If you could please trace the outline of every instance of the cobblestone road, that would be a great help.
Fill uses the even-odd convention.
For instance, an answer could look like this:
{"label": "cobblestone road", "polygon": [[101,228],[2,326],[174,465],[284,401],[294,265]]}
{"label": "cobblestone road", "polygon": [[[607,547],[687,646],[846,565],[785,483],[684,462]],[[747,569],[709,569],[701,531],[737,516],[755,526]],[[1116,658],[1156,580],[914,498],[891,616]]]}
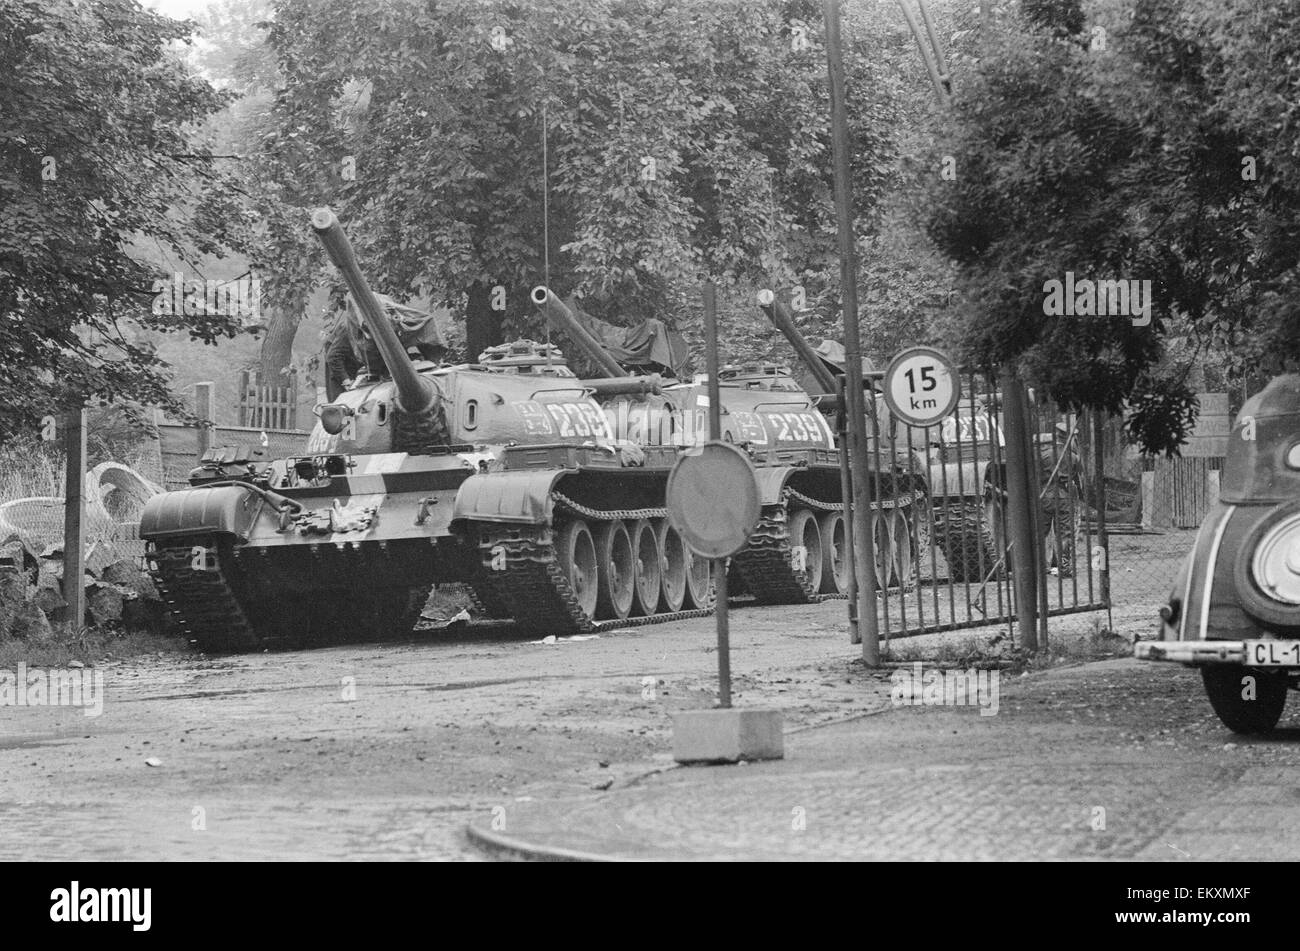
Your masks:
{"label": "cobblestone road", "polygon": [[[1245,741],[1226,732],[1209,712],[1196,673],[1124,660],[1071,668],[1004,684],[999,714],[981,718],[974,708],[911,707],[787,736],[786,761],[741,766],[677,768],[590,802],[521,805],[496,818],[500,835],[532,844],[625,858],[946,860],[1039,859],[1243,860],[1292,859],[1300,854],[1300,730],[1286,729],[1270,740]],[[475,826],[491,831],[491,821],[480,815]]]}

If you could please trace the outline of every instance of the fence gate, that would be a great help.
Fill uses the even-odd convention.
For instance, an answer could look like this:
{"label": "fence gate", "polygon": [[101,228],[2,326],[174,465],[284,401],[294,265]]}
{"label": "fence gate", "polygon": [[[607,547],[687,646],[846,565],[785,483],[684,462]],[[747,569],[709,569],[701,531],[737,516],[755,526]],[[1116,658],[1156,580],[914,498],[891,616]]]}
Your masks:
{"label": "fence gate", "polygon": [[962,371],[962,393],[957,408],[937,426],[913,427],[892,419],[880,398],[871,408],[869,448],[873,471],[907,475],[910,485],[920,476],[928,487],[928,497],[912,506],[896,505],[887,495],[873,513],[880,628],[882,639],[1005,624],[1010,632],[1017,616],[1012,578],[1022,563],[1038,574],[1039,614],[1042,618],[1110,608],[1102,449],[1094,416],[1065,413],[1031,397],[1028,422],[1037,461],[1032,488],[1040,503],[1032,509],[1041,554],[1022,558],[1008,540],[1005,443],[1001,399],[994,373]]}

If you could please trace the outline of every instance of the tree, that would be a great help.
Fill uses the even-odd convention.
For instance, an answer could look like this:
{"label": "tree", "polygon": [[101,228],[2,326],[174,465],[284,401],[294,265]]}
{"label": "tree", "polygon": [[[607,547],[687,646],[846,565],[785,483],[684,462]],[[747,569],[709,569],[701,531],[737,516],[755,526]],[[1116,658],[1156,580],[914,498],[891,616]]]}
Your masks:
{"label": "tree", "polygon": [[[234,92],[238,98],[207,122],[203,134],[210,149],[233,162],[244,191],[248,217],[258,219],[279,200],[275,183],[268,178],[267,163],[258,160],[259,143],[273,128],[272,106],[280,83],[275,57],[267,42],[273,9],[268,0],[215,0],[197,20],[202,41],[191,53],[190,59],[217,87]],[[262,333],[259,366],[263,380],[272,384],[291,366],[293,346],[306,303],[306,289],[280,281],[267,299],[262,323],[254,329]],[[241,244],[253,257],[255,265],[274,253],[274,246],[265,247],[266,228],[241,235]]]}
{"label": "tree", "polygon": [[237,318],[221,313],[166,315],[152,313],[157,275],[134,249],[144,244],[168,248],[182,257],[221,250],[240,214],[204,152],[193,148],[187,129],[224,106],[226,98],[186,70],[169,47],[188,38],[190,27],[146,11],[129,0],[103,0],[92,5],[65,0],[11,0],[0,7],[0,208],[0,355],[6,371],[0,378],[0,442],[20,431],[32,432],[42,416],[91,401],[128,400],[180,408],[168,389],[165,369],[149,347],[133,342],[131,323],[157,329],[184,330],[207,342],[238,332]]}
{"label": "tree", "polygon": [[[1283,122],[1285,95],[1295,91],[1295,29],[1280,12],[1240,0],[1108,0],[1087,6],[1088,21],[1077,16],[1079,4],[1031,4],[965,53],[971,66],[958,75],[952,133],[941,147],[962,169],[955,181],[935,187],[928,229],[938,245],[958,264],[968,314],[962,324],[964,353],[974,360],[1016,361],[1028,377],[1066,405],[1128,411],[1129,432],[1149,451],[1174,451],[1195,421],[1195,399],[1186,382],[1191,361],[1169,360],[1164,341],[1177,334],[1194,340],[1193,356],[1234,346],[1249,332],[1275,367],[1297,355],[1293,301],[1294,261],[1278,249],[1293,240],[1297,208],[1293,163],[1297,141]],[[1064,317],[1046,312],[1047,284],[1068,274],[1086,279],[1149,280],[1155,298],[1149,326],[1118,317]],[[1265,161],[1267,182],[1261,185],[1243,176],[1243,160],[1254,155]]]}
{"label": "tree", "polygon": [[[455,304],[463,293],[473,322],[500,315],[506,331],[540,333],[526,294],[545,279],[561,294],[583,294],[586,309],[605,319],[679,318],[683,292],[707,278],[729,286],[747,281],[791,285],[807,270],[823,273],[835,242],[820,26],[816,4],[719,0],[710,3],[637,0],[544,0],[526,5],[445,0],[434,3],[297,0],[278,5],[271,37],[284,84],[276,102],[277,130],[265,138],[261,156],[283,202],[271,272],[287,285],[321,260],[305,228],[306,209],[321,202],[335,205],[376,285],[398,295],[429,291]],[[852,126],[860,206],[870,209],[891,182],[896,85],[873,37],[864,37],[850,57],[850,75],[866,90]]]}

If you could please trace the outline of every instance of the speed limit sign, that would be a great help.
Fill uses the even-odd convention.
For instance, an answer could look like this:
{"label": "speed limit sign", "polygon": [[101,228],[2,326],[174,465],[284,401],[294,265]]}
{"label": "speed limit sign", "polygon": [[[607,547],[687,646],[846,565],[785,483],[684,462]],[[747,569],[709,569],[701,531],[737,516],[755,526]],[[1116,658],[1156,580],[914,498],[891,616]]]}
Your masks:
{"label": "speed limit sign", "polygon": [[928,426],[936,423],[951,412],[958,403],[960,384],[957,368],[947,356],[934,348],[919,346],[902,350],[890,362],[883,379],[884,399],[893,416],[912,426]]}

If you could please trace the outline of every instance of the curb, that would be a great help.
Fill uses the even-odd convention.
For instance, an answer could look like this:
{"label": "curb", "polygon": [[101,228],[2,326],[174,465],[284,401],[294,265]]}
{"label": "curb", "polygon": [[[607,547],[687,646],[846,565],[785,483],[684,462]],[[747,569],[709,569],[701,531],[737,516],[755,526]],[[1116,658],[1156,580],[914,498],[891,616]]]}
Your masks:
{"label": "curb", "polygon": [[495,856],[529,861],[606,863],[638,861],[556,846],[540,846],[481,828],[470,822],[464,829],[472,845]]}
{"label": "curb", "polygon": [[[618,857],[571,848],[537,845],[518,838],[482,828],[471,821],[464,827],[465,834],[473,846],[492,857],[539,862],[617,863],[675,861],[671,859]],[[839,725],[890,712],[893,708],[887,705],[826,723],[812,724],[785,731],[784,736]],[[652,776],[685,768],[678,763],[666,768],[651,770],[631,780],[627,785],[635,786]]]}

